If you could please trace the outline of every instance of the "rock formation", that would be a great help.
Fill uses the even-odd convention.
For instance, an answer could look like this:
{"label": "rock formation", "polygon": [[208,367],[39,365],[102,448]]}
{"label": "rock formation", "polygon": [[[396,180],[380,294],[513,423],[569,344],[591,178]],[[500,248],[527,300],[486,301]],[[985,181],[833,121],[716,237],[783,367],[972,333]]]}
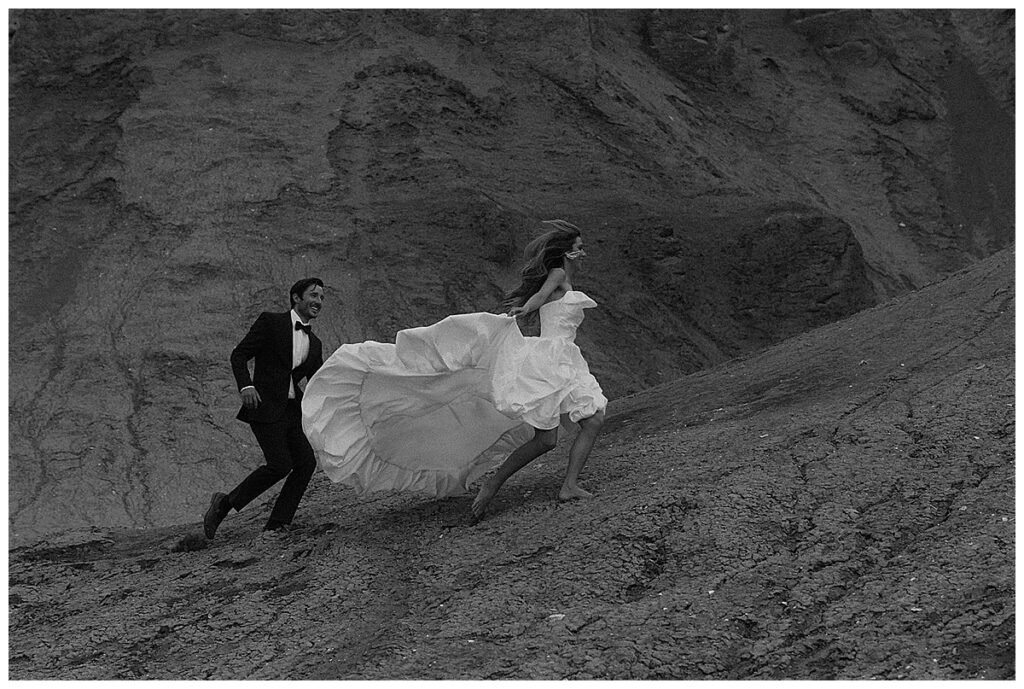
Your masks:
{"label": "rock formation", "polygon": [[506,483],[489,518],[472,527],[467,516],[471,497],[431,500],[396,492],[360,499],[317,474],[301,510],[303,528],[281,541],[258,536],[266,513],[257,507],[229,517],[210,543],[195,523],[139,531],[95,529],[60,535],[9,554],[9,672],[11,680],[390,679],[733,679],[897,680],[1014,679],[1015,630],[1014,385],[1014,255],[1006,249],[939,283],[727,363],[611,402],[605,432],[585,470],[584,484],[598,495],[587,502],[557,503],[568,440]]}
{"label": "rock formation", "polygon": [[10,518],[12,543],[76,525],[151,526],[189,521],[212,486],[234,482],[260,459],[248,430],[233,419],[238,403],[226,356],[258,312],[286,306],[288,284],[309,273],[324,277],[331,301],[316,325],[329,350],[346,341],[390,340],[398,329],[428,323],[450,313],[493,309],[515,277],[517,257],[542,218],[564,217],[586,228],[589,255],[583,288],[603,306],[587,319],[579,342],[611,398],[622,397],[752,352],[923,286],[1013,243],[1013,11],[803,10],[478,11],[15,10],[10,13],[10,343]]}

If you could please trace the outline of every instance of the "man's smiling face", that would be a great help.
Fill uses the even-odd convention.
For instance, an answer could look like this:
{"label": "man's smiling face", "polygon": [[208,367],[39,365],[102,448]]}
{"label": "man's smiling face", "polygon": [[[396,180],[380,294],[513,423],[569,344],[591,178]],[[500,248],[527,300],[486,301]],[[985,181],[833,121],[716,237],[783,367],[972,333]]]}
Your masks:
{"label": "man's smiling face", "polygon": [[307,322],[317,317],[322,307],[324,299],[324,291],[321,286],[314,284],[309,286],[301,296],[302,297],[294,302],[294,309],[301,319]]}

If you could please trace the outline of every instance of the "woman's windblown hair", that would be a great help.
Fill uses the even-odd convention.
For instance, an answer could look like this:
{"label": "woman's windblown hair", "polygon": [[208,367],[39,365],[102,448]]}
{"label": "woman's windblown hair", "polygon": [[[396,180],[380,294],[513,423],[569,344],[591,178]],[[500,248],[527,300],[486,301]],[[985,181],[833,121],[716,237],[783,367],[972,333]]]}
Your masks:
{"label": "woman's windblown hair", "polygon": [[524,249],[524,256],[526,263],[521,272],[522,277],[520,285],[508,293],[502,303],[504,307],[522,306],[544,283],[550,270],[562,266],[564,254],[571,251],[576,238],[582,235],[578,227],[562,219],[542,221],[553,228],[531,241]]}

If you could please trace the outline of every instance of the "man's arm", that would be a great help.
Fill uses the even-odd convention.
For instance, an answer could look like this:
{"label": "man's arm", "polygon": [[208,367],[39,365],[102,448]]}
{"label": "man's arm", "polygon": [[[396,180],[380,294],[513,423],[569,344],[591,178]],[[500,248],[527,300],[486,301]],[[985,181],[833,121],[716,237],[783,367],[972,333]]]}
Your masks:
{"label": "man's arm", "polygon": [[230,359],[232,370],[237,386],[240,391],[245,388],[254,386],[248,368],[248,361],[254,358],[266,345],[269,335],[269,321],[267,312],[262,312],[244,338],[231,352]]}
{"label": "man's arm", "polygon": [[318,337],[317,344],[316,353],[309,372],[306,376],[311,377],[323,364],[323,350],[322,342]]}

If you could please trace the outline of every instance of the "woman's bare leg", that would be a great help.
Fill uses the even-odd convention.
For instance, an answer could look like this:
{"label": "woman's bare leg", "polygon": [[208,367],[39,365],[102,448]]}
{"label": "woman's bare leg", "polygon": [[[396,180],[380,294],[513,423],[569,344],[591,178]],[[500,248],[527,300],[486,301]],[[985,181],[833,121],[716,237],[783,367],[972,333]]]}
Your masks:
{"label": "woman's bare leg", "polygon": [[548,430],[535,429],[534,437],[518,448],[501,464],[493,476],[484,481],[471,507],[473,517],[478,520],[482,517],[490,501],[508,478],[538,457],[554,448],[557,442],[557,428]]}
{"label": "woman's bare leg", "polygon": [[580,430],[570,450],[568,467],[566,477],[558,496],[563,501],[578,498],[588,498],[594,496],[577,485],[578,476],[589,456],[591,449],[604,421],[604,411],[600,410],[594,416],[579,420]]}

